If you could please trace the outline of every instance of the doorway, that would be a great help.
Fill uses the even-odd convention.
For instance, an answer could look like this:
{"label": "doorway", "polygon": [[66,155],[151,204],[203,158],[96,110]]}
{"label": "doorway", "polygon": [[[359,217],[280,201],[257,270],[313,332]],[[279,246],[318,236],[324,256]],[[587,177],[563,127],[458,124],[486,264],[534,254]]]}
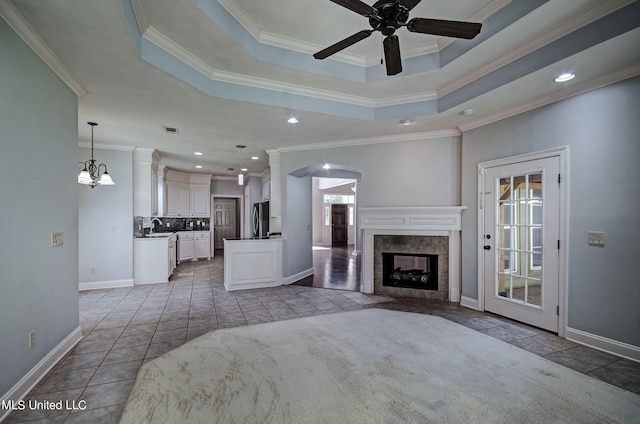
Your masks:
{"label": "doorway", "polygon": [[213,217],[213,229],[214,233],[213,242],[213,249],[224,249],[224,238],[229,239],[238,238],[239,231],[238,226],[236,199],[232,198],[214,198]]}
{"label": "doorway", "polygon": [[481,164],[481,198],[479,216],[479,274],[483,286],[479,294],[484,310],[557,333],[564,332],[564,325],[560,324],[560,307],[564,300],[564,279],[561,267],[562,211],[561,174],[562,158],[559,154],[541,157],[520,157]]}
{"label": "doorway", "polygon": [[331,204],[331,247],[347,246],[348,242],[348,235],[347,208],[347,204]]}

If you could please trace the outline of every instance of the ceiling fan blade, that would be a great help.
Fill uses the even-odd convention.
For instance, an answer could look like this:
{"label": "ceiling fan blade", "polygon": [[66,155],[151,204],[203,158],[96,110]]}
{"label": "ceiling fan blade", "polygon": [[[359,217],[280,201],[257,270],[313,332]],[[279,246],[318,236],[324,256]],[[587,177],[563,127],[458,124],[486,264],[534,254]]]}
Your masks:
{"label": "ceiling fan blade", "polygon": [[398,3],[399,3],[405,8],[410,11],[411,10],[421,2],[421,0],[399,0]]}
{"label": "ceiling fan blade", "polygon": [[412,32],[468,39],[472,39],[480,32],[482,25],[481,23],[475,23],[434,19],[418,18],[414,18],[409,21],[407,25],[407,29]]}
{"label": "ceiling fan blade", "polygon": [[402,72],[402,66],[400,52],[399,41],[397,35],[392,35],[386,37],[383,42],[385,58],[385,62],[387,71],[387,75],[391,76]]}
{"label": "ceiling fan blade", "polygon": [[324,59],[354,44],[368,37],[372,34],[373,30],[363,30],[336,43],[314,54],[314,58],[319,59]]}
{"label": "ceiling fan blade", "polygon": [[366,4],[361,1],[357,0],[329,0],[335,3],[353,11],[361,15],[368,17],[375,15],[378,12],[373,7]]}

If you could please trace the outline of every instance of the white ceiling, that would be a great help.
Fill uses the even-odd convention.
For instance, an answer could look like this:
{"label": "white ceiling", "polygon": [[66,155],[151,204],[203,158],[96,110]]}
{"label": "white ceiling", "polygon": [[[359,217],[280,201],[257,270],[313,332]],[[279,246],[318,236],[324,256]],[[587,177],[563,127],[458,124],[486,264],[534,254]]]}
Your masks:
{"label": "white ceiling", "polygon": [[[268,165],[267,149],[304,148],[380,141],[383,136],[395,140],[453,134],[599,86],[640,74],[640,10],[638,2],[626,0],[512,0],[424,0],[412,11],[410,16],[483,22],[483,30],[475,40],[456,40],[398,30],[405,71],[389,78],[380,64],[381,38],[378,33],[321,62],[313,59],[312,54],[369,26],[366,18],[327,0],[180,0],[58,0],[54,1],[0,0],[0,13],[79,95],[79,139],[90,140],[89,120],[100,123],[95,130],[96,145],[133,146],[158,149],[163,164],[194,173],[196,163],[215,175],[234,175],[242,166],[259,173]],[[575,80],[561,85],[553,82],[554,76],[567,70],[577,74]],[[179,128],[178,135],[165,134],[162,126]],[[293,126],[285,121],[293,114],[301,121]],[[415,121],[406,127],[397,122],[408,117]],[[471,117],[461,114],[466,108],[475,110]],[[195,158],[194,150],[205,154]]]}

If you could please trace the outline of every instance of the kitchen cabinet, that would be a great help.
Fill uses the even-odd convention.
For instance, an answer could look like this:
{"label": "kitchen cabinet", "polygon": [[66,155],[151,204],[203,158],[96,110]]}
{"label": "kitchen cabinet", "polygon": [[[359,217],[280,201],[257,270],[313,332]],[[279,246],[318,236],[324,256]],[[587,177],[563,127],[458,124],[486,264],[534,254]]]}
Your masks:
{"label": "kitchen cabinet", "polygon": [[195,256],[194,247],[194,232],[178,232],[178,260],[181,262],[191,260],[193,260]]}
{"label": "kitchen cabinet", "polygon": [[133,153],[133,215],[146,217],[158,215],[158,155],[156,151],[152,149],[148,149],[136,148]]}
{"label": "kitchen cabinet", "polygon": [[178,259],[180,262],[201,259],[211,259],[210,238],[210,231],[182,231],[178,233]]}
{"label": "kitchen cabinet", "polygon": [[190,186],[190,209],[192,217],[210,217],[210,185],[195,184]]}
{"label": "kitchen cabinet", "polygon": [[166,195],[164,200],[165,208],[165,216],[174,217],[210,217],[210,193],[211,175],[189,174],[168,170],[165,179]]}
{"label": "kitchen cabinet", "polygon": [[173,271],[177,266],[177,236],[174,236],[168,240],[168,263],[169,275],[172,275]]}
{"label": "kitchen cabinet", "polygon": [[167,182],[167,203],[166,216],[173,216],[177,217],[186,216],[184,217],[190,216],[190,189],[189,185],[181,184],[179,183]]}
{"label": "kitchen cabinet", "polygon": [[210,259],[211,257],[211,253],[210,232],[206,231],[207,232],[195,232],[195,250],[196,258],[201,259],[205,259],[203,258]]}
{"label": "kitchen cabinet", "polygon": [[269,169],[267,169],[261,174],[262,178],[262,200],[267,202],[270,198],[270,173]]}
{"label": "kitchen cabinet", "polygon": [[176,266],[176,257],[175,253],[176,239],[176,234],[172,234],[165,237],[156,237],[134,238],[134,284],[141,284],[164,283],[168,282]]}

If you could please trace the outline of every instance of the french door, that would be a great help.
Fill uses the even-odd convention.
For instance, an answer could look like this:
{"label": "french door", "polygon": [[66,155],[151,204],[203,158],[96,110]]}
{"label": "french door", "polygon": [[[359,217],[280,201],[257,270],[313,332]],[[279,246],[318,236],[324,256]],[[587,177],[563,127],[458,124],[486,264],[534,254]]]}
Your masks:
{"label": "french door", "polygon": [[485,310],[554,332],[558,332],[559,282],[560,181],[559,177],[560,159],[556,156],[486,168],[484,180],[484,231],[482,247],[484,254],[484,300]]}

